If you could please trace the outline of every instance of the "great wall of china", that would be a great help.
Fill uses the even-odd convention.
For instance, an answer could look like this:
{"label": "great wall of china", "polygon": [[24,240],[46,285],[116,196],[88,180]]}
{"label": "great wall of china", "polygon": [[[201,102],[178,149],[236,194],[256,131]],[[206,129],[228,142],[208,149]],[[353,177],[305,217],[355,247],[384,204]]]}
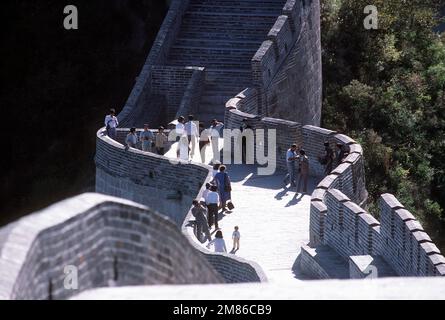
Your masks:
{"label": "great wall of china", "polygon": [[[155,298],[164,289],[166,297],[183,291],[182,287],[157,285],[214,284],[216,288],[233,292],[228,283],[261,283],[239,285],[240,296],[262,298],[303,298],[300,288],[306,288],[309,298],[314,286],[303,281],[293,288],[289,285],[279,287],[269,283],[261,265],[234,255],[212,253],[198,242],[188,228],[192,200],[200,197],[211,176],[211,166],[169,158],[123,147],[123,138],[129,127],[140,127],[148,118],[152,127],[169,122],[179,115],[195,114],[199,120],[209,122],[212,118],[224,119],[226,129],[238,129],[243,119],[248,119],[253,129],[276,130],[277,145],[275,158],[279,169],[285,168],[284,154],[290,144],[296,143],[305,149],[310,160],[311,176],[318,182],[310,198],[310,218],[307,242],[300,250],[297,268],[310,279],[364,279],[374,268],[380,277],[445,276],[445,259],[418,222],[392,195],[386,194],[380,198],[380,222],[366,212],[367,191],[365,183],[363,149],[348,136],[319,127],[321,115],[321,74],[320,5],[318,0],[259,1],[249,0],[174,0],[126,105],[119,115],[121,126],[116,142],[106,136],[104,127],[97,132],[96,169],[96,194],[85,194],[59,203],[40,212],[32,214],[0,230],[0,299],[69,299],[84,291],[88,298],[112,297],[120,292],[129,297]],[[443,293],[443,281],[422,279],[403,282],[399,279],[375,280],[376,297],[395,296],[394,290],[426,285],[436,294]],[[345,161],[325,178],[317,157],[322,153],[324,141],[347,144],[350,152]],[[334,290],[366,289],[368,281],[349,282],[315,282],[334,297]],[[68,264],[79,268],[79,291],[69,291],[64,288],[64,268]],[[111,288],[105,292],[88,290],[107,287],[141,286],[134,290]],[[199,285],[188,291],[199,298]],[[410,297],[407,291],[399,293],[399,297]]]}

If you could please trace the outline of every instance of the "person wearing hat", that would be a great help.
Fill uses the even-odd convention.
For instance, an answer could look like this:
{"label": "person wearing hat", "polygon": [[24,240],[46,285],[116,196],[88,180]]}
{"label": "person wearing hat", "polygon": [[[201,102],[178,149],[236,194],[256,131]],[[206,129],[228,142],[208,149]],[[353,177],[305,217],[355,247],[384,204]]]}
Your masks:
{"label": "person wearing hat", "polygon": [[119,123],[117,117],[115,116],[116,112],[115,109],[110,109],[110,114],[105,117],[105,123],[107,134],[111,139],[116,140],[116,128],[118,127]]}
{"label": "person wearing hat", "polygon": [[149,130],[149,125],[147,124],[144,125],[144,129],[140,134],[140,140],[142,143],[142,151],[147,152],[152,152],[152,146],[154,142],[155,138],[153,133]]}

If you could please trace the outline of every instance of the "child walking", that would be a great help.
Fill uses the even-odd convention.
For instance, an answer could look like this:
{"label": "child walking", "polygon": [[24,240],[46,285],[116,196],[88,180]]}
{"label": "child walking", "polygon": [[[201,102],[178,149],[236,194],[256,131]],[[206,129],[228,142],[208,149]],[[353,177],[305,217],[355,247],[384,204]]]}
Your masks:
{"label": "child walking", "polygon": [[234,231],[232,235],[233,243],[233,247],[232,252],[238,251],[240,247],[240,236],[239,227],[237,226],[235,226]]}

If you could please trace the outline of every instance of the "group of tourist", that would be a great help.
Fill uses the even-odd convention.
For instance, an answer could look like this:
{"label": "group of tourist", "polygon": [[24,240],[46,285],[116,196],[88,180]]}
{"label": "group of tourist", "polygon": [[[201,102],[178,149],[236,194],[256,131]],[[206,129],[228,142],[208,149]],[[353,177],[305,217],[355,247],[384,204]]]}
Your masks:
{"label": "group of tourist", "polygon": [[[165,133],[165,128],[161,126],[158,128],[158,132],[154,133],[150,128],[149,124],[144,124],[144,129],[138,134],[136,128],[131,128],[125,139],[125,143],[126,149],[133,148],[137,148],[139,141],[141,144],[141,151],[156,153],[160,155],[164,155],[165,154],[168,141],[168,137]],[[119,124],[115,109],[111,109],[109,114],[105,118],[105,122],[106,130],[107,134],[111,139],[116,140],[117,136],[117,128]]]}
{"label": "group of tourist", "polygon": [[[212,181],[206,184],[206,190],[204,191],[200,200],[194,200],[193,203],[192,214],[195,218],[196,235],[199,241],[202,242],[209,241],[207,247],[214,245],[215,252],[227,252],[223,236],[218,224],[220,217],[220,213],[230,212],[226,209],[233,210],[233,205],[231,202],[231,192],[232,190],[229,176],[224,165],[216,164],[214,167],[214,172]],[[234,242],[232,253],[239,250],[240,235],[238,226],[236,227],[232,237]],[[216,232],[214,241],[212,240],[210,231],[213,225]],[[204,233],[204,239],[201,238]]]}
{"label": "group of tourist", "polygon": [[[284,182],[286,186],[290,183],[291,187],[297,187],[297,192],[299,192],[301,186],[303,189],[303,193],[307,193],[307,188],[309,172],[309,159],[306,154],[305,150],[301,149],[298,150],[298,146],[294,143],[288,150],[286,154],[286,158],[287,168],[288,172],[284,179]],[[296,178],[297,174],[297,169],[299,174],[298,183]]]}
{"label": "group of tourist", "polygon": [[168,142],[168,136],[164,133],[165,127],[158,127],[158,133],[153,133],[150,129],[149,125],[145,123],[143,131],[138,135],[135,128],[131,128],[126,138],[125,142],[126,148],[136,148],[138,143],[141,142],[141,147],[142,151],[156,153],[160,155],[164,155],[167,142]]}
{"label": "group of tourist", "polygon": [[335,152],[331,147],[329,141],[325,141],[324,146],[325,151],[323,155],[318,157],[318,161],[325,166],[324,174],[329,175],[335,167],[342,163],[349,153],[348,149],[345,145],[341,143],[337,143]]}
{"label": "group of tourist", "polygon": [[[208,247],[213,245],[216,252],[227,252],[225,242],[218,224],[221,214],[234,208],[231,199],[231,182],[225,166],[219,163],[219,145],[220,131],[225,125],[215,119],[211,123],[210,127],[206,129],[203,124],[195,121],[194,116],[190,115],[187,122],[182,116],[178,118],[175,129],[176,139],[178,143],[177,157],[186,160],[194,156],[197,141],[199,141],[199,150],[201,154],[202,161],[205,162],[205,150],[208,145],[212,144],[213,156],[213,180],[206,184],[206,188],[201,199],[193,201],[192,214],[195,218],[196,234],[199,241],[203,242],[202,237],[204,233],[204,242],[208,240]],[[309,160],[305,150],[294,144],[286,151],[286,162],[288,172],[284,179],[285,186],[290,185],[297,188],[297,192],[307,193],[309,172]],[[164,132],[164,128],[160,127],[157,134],[151,131],[149,125],[145,123],[143,131],[138,135],[135,128],[131,128],[125,140],[126,148],[136,148],[137,144],[141,141],[141,149],[146,152],[155,152],[160,155],[164,155],[168,138]],[[319,163],[325,166],[325,175],[329,175],[336,166],[340,164],[348,154],[347,148],[343,144],[337,143],[335,152],[327,140],[324,144],[324,154],[318,157]],[[109,137],[116,140],[116,130],[119,124],[113,108],[105,119],[106,130]],[[236,227],[232,235],[233,243],[232,253],[239,250],[240,229]],[[240,132],[251,128],[246,118],[241,123]],[[246,141],[243,141],[243,162],[246,162]],[[210,231],[214,225],[216,233],[213,241]]]}
{"label": "group of tourist", "polygon": [[[215,119],[211,121],[210,127],[205,128],[204,124],[194,120],[194,115],[189,115],[187,123],[182,116],[178,118],[175,130],[176,142],[178,142],[177,153],[177,157],[183,160],[188,160],[194,157],[196,146],[196,142],[199,141],[199,149],[202,162],[206,164],[206,159],[205,155],[207,146],[211,145],[213,153],[213,162],[219,160],[219,141],[221,130],[225,125]],[[136,128],[131,128],[125,139],[125,144],[126,148],[136,148],[140,141],[142,151],[156,153],[160,155],[165,155],[167,144],[169,140],[165,133],[165,127],[158,127],[158,133],[156,134],[151,131],[149,125],[145,124],[142,132],[138,136]],[[117,118],[115,109],[111,109],[109,114],[105,117],[105,123],[107,134],[110,138],[116,140],[117,134],[117,129],[119,122]]]}
{"label": "group of tourist", "polygon": [[[286,160],[288,173],[286,175],[284,179],[284,183],[286,187],[290,183],[291,187],[297,187],[297,193],[302,189],[302,193],[307,193],[307,188],[309,172],[309,159],[304,149],[300,148],[294,143],[288,150],[286,154]],[[347,148],[343,144],[339,143],[336,144],[336,152],[331,148],[330,144],[327,140],[324,144],[324,154],[318,157],[318,161],[325,166],[325,175],[328,175],[332,172],[333,168],[341,164],[344,159],[348,154]],[[299,176],[297,183],[297,171]]]}
{"label": "group of tourist", "polygon": [[188,160],[194,157],[196,146],[196,142],[199,141],[199,150],[202,162],[206,162],[205,154],[207,146],[211,145],[213,153],[213,160],[219,159],[219,146],[220,130],[223,128],[224,124],[216,120],[217,119],[212,120],[209,128],[205,128],[204,124],[196,121],[194,115],[189,115],[187,123],[183,116],[180,116],[177,120],[175,131],[176,135],[176,141],[178,142],[177,157],[184,160]]}

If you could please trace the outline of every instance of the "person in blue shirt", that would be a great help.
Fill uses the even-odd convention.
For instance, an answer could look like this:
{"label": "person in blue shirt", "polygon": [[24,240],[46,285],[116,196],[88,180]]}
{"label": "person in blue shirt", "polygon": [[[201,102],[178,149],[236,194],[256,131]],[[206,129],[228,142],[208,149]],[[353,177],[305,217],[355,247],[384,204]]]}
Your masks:
{"label": "person in blue shirt", "polygon": [[149,129],[149,125],[145,123],[144,127],[144,131],[141,132],[139,138],[142,143],[142,151],[147,152],[152,152],[152,148],[155,138],[153,132],[152,133]]}
{"label": "person in blue shirt", "polygon": [[296,165],[297,159],[298,161],[297,148],[298,148],[296,144],[293,144],[288,150],[286,153],[286,161],[288,173],[286,175],[284,179],[284,183],[286,187],[290,182],[292,188],[297,186],[296,181],[296,169],[297,171]]}

